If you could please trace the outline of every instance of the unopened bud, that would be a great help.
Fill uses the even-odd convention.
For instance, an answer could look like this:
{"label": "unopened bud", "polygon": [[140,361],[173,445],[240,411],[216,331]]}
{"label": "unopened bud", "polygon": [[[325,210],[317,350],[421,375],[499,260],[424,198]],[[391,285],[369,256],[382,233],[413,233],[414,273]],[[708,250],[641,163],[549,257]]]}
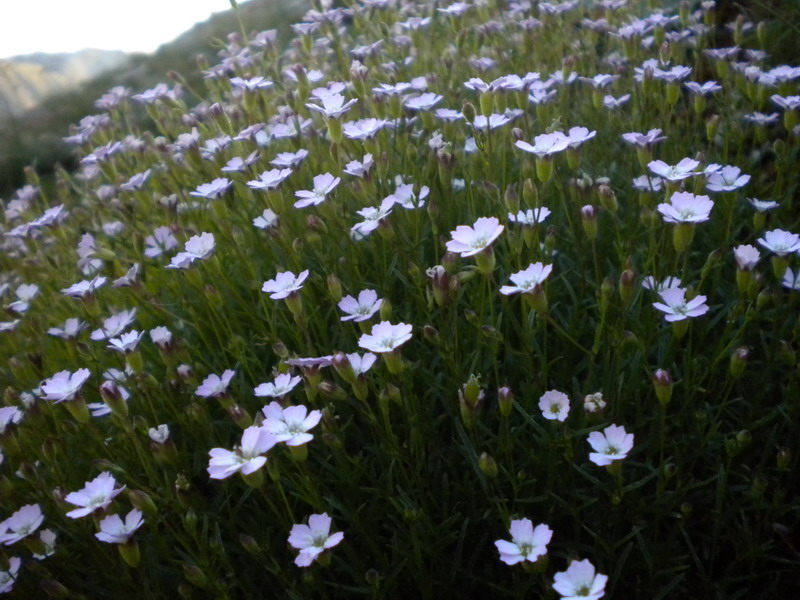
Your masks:
{"label": "unopened bud", "polygon": [[513,406],[514,396],[512,390],[508,387],[502,387],[498,389],[498,403],[500,412],[503,417],[507,417],[510,416]]}
{"label": "unopened bud", "polygon": [[665,407],[670,401],[672,393],[673,383],[670,373],[666,370],[662,369],[657,369],[652,378],[657,398],[660,404]]}
{"label": "unopened bud", "polygon": [[746,347],[739,347],[732,353],[730,361],[730,373],[733,378],[738,379],[742,374],[747,364],[749,357],[749,349]]}
{"label": "unopened bud", "polygon": [[484,452],[479,456],[479,467],[482,472],[488,477],[492,479],[496,478],[498,474],[498,468],[495,460],[488,453]]}
{"label": "unopened bud", "polygon": [[597,217],[596,210],[593,205],[586,205],[581,208],[581,215],[582,225],[585,233],[590,240],[595,240],[597,235],[597,223],[596,221]]}

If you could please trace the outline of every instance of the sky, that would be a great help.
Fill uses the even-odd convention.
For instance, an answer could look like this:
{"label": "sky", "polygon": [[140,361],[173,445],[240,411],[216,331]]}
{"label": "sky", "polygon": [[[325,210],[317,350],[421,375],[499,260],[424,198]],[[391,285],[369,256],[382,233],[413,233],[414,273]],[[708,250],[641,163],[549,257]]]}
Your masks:
{"label": "sky", "polygon": [[230,9],[229,0],[0,0],[0,58],[36,52],[56,53],[77,51],[86,48],[92,48],[151,53],[161,44],[172,40],[198,22],[206,20],[212,13]]}

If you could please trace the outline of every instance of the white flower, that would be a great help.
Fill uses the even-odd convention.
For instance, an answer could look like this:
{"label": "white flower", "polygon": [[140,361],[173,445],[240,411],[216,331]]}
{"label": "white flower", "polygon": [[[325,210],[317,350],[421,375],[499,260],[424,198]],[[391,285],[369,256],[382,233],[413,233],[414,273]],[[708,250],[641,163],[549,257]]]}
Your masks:
{"label": "white flower", "polygon": [[671,276],[666,277],[663,281],[659,282],[652,276],[646,276],[642,283],[643,288],[655,291],[659,293],[665,290],[673,288],[677,288],[681,286],[681,279],[677,277]]}
{"label": "white flower", "polygon": [[66,370],[57,373],[42,383],[41,390],[44,395],[44,399],[57,403],[74,399],[74,398],[91,375],[90,369],[82,368],[73,373]]}
{"label": "white flower", "polygon": [[209,199],[216,199],[221,198],[234,182],[226,178],[217,178],[209,183],[202,184],[197,187],[195,191],[190,192],[190,196],[199,197]]}
{"label": "white flower", "polygon": [[595,393],[586,395],[584,399],[584,410],[588,413],[592,413],[601,412],[605,408],[607,404],[603,398],[603,395],[600,391]]}
{"label": "white flower", "polygon": [[652,161],[648,163],[648,168],[655,174],[669,181],[677,182],[698,174],[695,170],[699,165],[698,161],[688,158],[683,158],[677,165],[671,166],[660,160]]}
{"label": "white flower", "polygon": [[296,191],[295,196],[301,199],[294,203],[295,208],[303,208],[312,205],[318,205],[325,201],[327,195],[335,189],[340,182],[340,177],[335,177],[329,173],[324,174],[313,177],[314,189],[310,191],[306,190]]}
{"label": "white flower", "polygon": [[295,152],[282,152],[277,154],[276,158],[269,162],[274,166],[280,168],[294,168],[300,165],[307,157],[309,153],[306,149],[301,149]]}
{"label": "white flower", "polygon": [[705,303],[707,299],[706,296],[700,295],[692,299],[687,302],[685,298],[686,290],[679,287],[675,287],[658,292],[663,303],[652,303],[655,308],[665,313],[665,320],[669,322],[680,321],[692,317],[702,316],[710,309]]}
{"label": "white flower", "polygon": [[311,442],[313,435],[307,432],[316,426],[321,419],[321,411],[315,410],[309,412],[308,408],[302,405],[283,408],[278,402],[273,401],[261,410],[266,418],[262,425],[264,429],[275,435],[278,442],[284,442],[289,446],[298,446]]}
{"label": "white flower", "polygon": [[343,134],[350,139],[363,140],[371,138],[387,125],[387,121],[380,119],[370,118],[351,122],[343,123]]}
{"label": "white flower", "polygon": [[73,339],[86,327],[86,323],[77,318],[68,318],[65,322],[62,328],[54,327],[48,329],[48,334],[57,337],[64,339]]}
{"label": "white flower", "polygon": [[551,133],[539,135],[534,138],[534,146],[521,140],[515,142],[515,146],[524,151],[535,154],[540,158],[548,157],[564,150],[570,145],[571,139],[562,132],[556,131]]}
{"label": "white flower", "polygon": [[505,295],[509,295],[517,293],[526,293],[533,292],[537,286],[540,286],[552,271],[552,265],[546,265],[539,262],[530,264],[525,270],[510,275],[511,281],[516,285],[512,286],[502,286],[500,292]]}
{"label": "white flower", "polygon": [[608,577],[602,574],[596,573],[595,568],[587,559],[580,561],[572,561],[566,571],[555,573],[553,587],[562,597],[562,600],[599,600],[605,593],[605,587]]}
{"label": "white flower", "polygon": [[133,330],[120,336],[122,337],[109,339],[109,344],[107,347],[126,354],[130,353],[136,350],[139,342],[145,333]]}
{"label": "white flower", "polygon": [[100,532],[96,533],[95,537],[101,541],[111,543],[123,544],[129,541],[138,528],[145,523],[140,510],[133,509],[126,515],[124,523],[119,515],[115,514],[106,517],[99,522]]}
{"label": "white flower", "polygon": [[535,209],[530,209],[526,211],[521,210],[515,215],[512,213],[508,213],[509,221],[519,223],[526,226],[532,226],[544,222],[551,213],[550,209],[546,207],[540,207]]}
{"label": "white flower", "polygon": [[66,502],[81,507],[66,513],[66,516],[73,518],[79,518],[90,514],[96,510],[106,508],[117,495],[124,490],[125,486],[115,489],[116,481],[112,474],[107,472],[103,472],[90,482],[87,482],[83,489],[67,494],[65,498]]}
{"label": "white flower", "polygon": [[662,214],[664,221],[668,223],[696,223],[708,221],[710,217],[710,213],[714,203],[708,196],[699,195],[695,195],[689,192],[674,192],[670,198],[669,204],[663,203],[659,204],[657,208],[658,212]]}
{"label": "white flower", "polygon": [[359,292],[358,299],[348,296],[344,297],[338,304],[339,308],[347,314],[341,318],[341,321],[347,321],[352,320],[355,322],[365,321],[372,317],[380,308],[383,300],[378,298],[377,292],[373,290],[368,289]]}
{"label": "white flower", "polygon": [[32,504],[23,506],[0,524],[0,543],[9,546],[33,533],[42,524],[44,517],[42,513],[41,508],[38,504]]}
{"label": "white flower", "polygon": [[779,229],[775,229],[766,232],[763,238],[759,238],[757,241],[761,246],[774,253],[782,257],[795,252],[800,251],[800,235]]}
{"label": "white flower", "polygon": [[252,180],[247,182],[248,188],[260,190],[269,190],[277,188],[288,176],[292,174],[292,169],[287,168],[282,170],[276,169],[263,172],[257,180]]}
{"label": "white flower", "polygon": [[254,389],[254,394],[259,397],[272,397],[279,398],[284,396],[300,383],[302,379],[298,376],[293,376],[288,373],[282,373],[277,376],[273,382],[262,383]]}
{"label": "white flower", "polygon": [[255,227],[259,229],[265,230],[273,228],[277,225],[279,219],[277,214],[269,208],[265,208],[261,215],[255,218],[252,222]]}
{"label": "white flower", "polygon": [[12,591],[15,582],[17,578],[17,575],[21,565],[21,559],[18,557],[11,557],[8,559],[9,571],[4,571],[0,570],[0,593],[7,593]]}
{"label": "white flower", "polygon": [[275,278],[265,282],[262,287],[262,292],[266,293],[270,293],[270,298],[275,300],[287,298],[291,294],[300,290],[304,281],[305,281],[309,274],[309,270],[305,270],[298,275],[291,272],[281,272],[277,273]]}
{"label": "white flower", "polygon": [[739,269],[749,271],[754,269],[761,257],[759,251],[754,247],[750,245],[741,245],[734,248],[734,255]]}
{"label": "white flower", "polygon": [[547,552],[547,545],[552,537],[552,531],[546,524],[539,524],[534,528],[531,519],[524,518],[520,520],[512,520],[509,531],[512,537],[512,541],[500,540],[495,541],[495,545],[500,554],[500,560],[508,565],[512,565],[526,561],[534,563]]}
{"label": "white flower", "polygon": [[276,437],[261,427],[251,426],[244,430],[241,440],[241,445],[232,451],[221,448],[215,448],[209,451],[210,460],[207,470],[211,479],[224,479],[240,471],[244,475],[248,475],[257,471],[266,463],[267,459],[263,454],[272,448],[277,442]]}
{"label": "white flower", "polygon": [[568,396],[562,392],[555,390],[550,390],[541,396],[539,403],[539,407],[542,413],[543,417],[549,420],[556,420],[563,422],[567,418],[570,408]]}
{"label": "white flower", "polygon": [[295,560],[297,566],[306,567],[311,565],[322,552],[340,543],[345,535],[342,531],[330,535],[331,519],[326,512],[322,514],[312,514],[308,520],[308,525],[296,524],[292,527],[288,541],[291,546],[300,551]]}
{"label": "white flower", "polygon": [[105,320],[102,328],[95,330],[90,334],[90,338],[94,341],[100,341],[121,335],[124,331],[133,321],[136,315],[137,309],[135,308],[117,313]]}
{"label": "white flower", "polygon": [[458,226],[455,231],[451,232],[452,239],[445,244],[449,251],[458,253],[463,257],[467,257],[475,255],[487,248],[502,232],[504,228],[496,217],[482,217],[477,220],[473,227],[465,226]]}
{"label": "white flower", "polygon": [[353,99],[346,102],[344,96],[338,94],[329,94],[318,99],[322,102],[322,106],[310,103],[306,103],[306,107],[321,114],[327,118],[338,118],[348,111],[359,100]]}
{"label": "white flower", "polygon": [[148,428],[148,436],[154,443],[159,444],[163,444],[167,442],[171,433],[167,424],[161,424],[154,428]]}
{"label": "white flower", "polygon": [[387,321],[383,321],[373,326],[370,334],[363,334],[358,341],[360,347],[377,353],[384,353],[392,351],[411,339],[412,335],[412,325],[404,323],[394,325]]}
{"label": "white flower", "polygon": [[207,376],[200,386],[196,389],[195,394],[201,397],[209,398],[218,397],[226,393],[231,380],[235,374],[234,370],[228,369],[223,372],[222,376],[211,374]]}
{"label": "white flower", "polygon": [[21,314],[27,312],[30,306],[31,301],[39,294],[39,286],[35,284],[21,284],[16,290],[17,301],[13,302],[7,306],[9,309]]}
{"label": "white flower", "polygon": [[587,441],[595,451],[589,454],[590,460],[599,466],[606,466],[610,464],[614,461],[624,459],[633,446],[634,436],[626,432],[623,426],[611,425],[604,429],[602,433],[595,431],[589,434]]}
{"label": "white flower", "polygon": [[742,187],[750,181],[750,175],[742,175],[740,168],[733,166],[725,166],[720,170],[710,174],[707,179],[706,190],[713,192],[726,192],[733,191]]}
{"label": "white flower", "polygon": [[585,127],[573,127],[568,130],[569,146],[570,147],[574,148],[595,137],[597,131],[590,131]]}

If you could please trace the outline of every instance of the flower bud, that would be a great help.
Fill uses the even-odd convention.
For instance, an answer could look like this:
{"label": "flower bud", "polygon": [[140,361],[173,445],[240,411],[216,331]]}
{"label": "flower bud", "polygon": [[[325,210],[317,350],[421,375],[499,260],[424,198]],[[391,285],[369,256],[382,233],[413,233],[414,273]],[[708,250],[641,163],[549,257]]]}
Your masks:
{"label": "flower bud", "polygon": [[333,301],[338,303],[342,298],[342,288],[341,283],[338,277],[334,274],[330,274],[327,278],[327,285],[328,291]]}
{"label": "flower bud", "polygon": [[584,231],[587,237],[591,240],[595,240],[597,236],[597,221],[596,223],[597,216],[596,209],[591,205],[586,205],[581,208],[581,218]]}
{"label": "flower bud", "polygon": [[465,102],[462,107],[461,111],[467,123],[471,124],[474,122],[476,115],[476,110],[474,106],[471,102]]}
{"label": "flower bud", "polygon": [[746,347],[740,347],[735,350],[731,356],[729,367],[730,373],[734,379],[738,379],[742,374],[747,364],[749,357],[749,349]]}
{"label": "flower bud", "polygon": [[261,554],[261,549],[256,540],[252,536],[245,534],[239,534],[239,541],[242,547],[249,553],[253,555],[257,555]]}
{"label": "flower bud", "polygon": [[523,198],[528,206],[537,207],[539,202],[539,199],[537,187],[531,178],[526,178],[523,185]]}
{"label": "flower bud", "polygon": [[346,398],[347,394],[342,388],[332,381],[325,380],[319,383],[318,390],[325,397],[337,400],[342,400]]}
{"label": "flower bud", "polygon": [[507,209],[510,213],[516,214],[519,210],[519,196],[516,190],[516,186],[512,183],[507,186],[504,196],[504,202]]}
{"label": "flower bud", "polygon": [[626,269],[620,274],[619,287],[619,294],[623,304],[627,307],[632,301],[635,295],[636,291],[634,284],[635,282],[635,272],[631,269]]}
{"label": "flower bud", "polygon": [[791,458],[792,460],[791,450],[787,448],[783,448],[778,451],[776,457],[776,466],[779,471],[789,471],[791,467]]}
{"label": "flower bud", "polygon": [[481,388],[479,376],[470,375],[469,379],[462,387],[464,394],[465,400],[473,407],[477,406],[478,403],[484,399],[484,393]]}
{"label": "flower bud", "polygon": [[496,478],[498,474],[498,468],[495,460],[487,452],[482,452],[479,458],[479,467],[482,472],[488,477],[492,479]]}
{"label": "flower bud", "polygon": [[105,402],[111,409],[114,413],[122,417],[126,417],[128,414],[128,409],[127,404],[123,396],[121,391],[115,382],[110,380],[105,380],[100,386],[100,392],[101,396]]}
{"label": "flower bud", "polygon": [[184,575],[189,582],[198,587],[204,588],[208,586],[209,583],[207,578],[201,569],[197,565],[185,563],[187,564],[183,564],[183,569]]}
{"label": "flower bud", "polygon": [[237,404],[232,404],[227,410],[228,414],[231,418],[240,428],[245,429],[253,424],[252,418],[244,408]]}
{"label": "flower bud", "polygon": [[146,493],[144,491],[128,489],[127,492],[128,498],[134,507],[144,513],[150,516],[154,516],[158,513],[157,508],[151,497]]}
{"label": "flower bud", "polygon": [[439,332],[436,328],[429,324],[428,324],[423,327],[423,334],[426,340],[434,344],[439,344],[441,340],[440,339]]}
{"label": "flower bud", "polygon": [[720,122],[720,116],[715,114],[710,117],[706,122],[706,136],[709,143],[713,142],[717,134]]}
{"label": "flower bud", "polygon": [[514,397],[513,393],[509,387],[502,387],[498,389],[498,403],[500,412],[503,417],[509,417],[513,408]]}
{"label": "flower bud", "polygon": [[672,393],[673,383],[670,373],[666,370],[662,369],[657,369],[652,377],[653,382],[656,395],[659,402],[663,407],[666,407],[670,401]]}
{"label": "flower bud", "polygon": [[338,352],[332,358],[332,364],[339,375],[346,381],[351,384],[356,381],[357,377],[350,361],[344,353]]}
{"label": "flower bud", "polygon": [[69,598],[71,594],[70,590],[65,586],[59,582],[53,579],[44,579],[39,582],[40,586],[50,598]]}

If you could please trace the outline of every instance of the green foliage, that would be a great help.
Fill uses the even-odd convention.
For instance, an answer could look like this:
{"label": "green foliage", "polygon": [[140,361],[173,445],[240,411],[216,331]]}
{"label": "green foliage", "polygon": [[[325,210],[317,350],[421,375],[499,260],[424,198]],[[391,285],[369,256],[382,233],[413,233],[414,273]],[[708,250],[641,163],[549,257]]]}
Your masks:
{"label": "green foliage", "polygon": [[[0,548],[0,559],[24,558],[12,592],[23,599],[64,592],[79,597],[153,597],[252,598],[555,597],[553,578],[574,560],[589,559],[608,579],[606,597],[687,598],[793,597],[800,560],[798,295],[783,274],[798,272],[797,252],[777,257],[758,242],[777,229],[797,233],[798,132],[779,123],[761,128],[742,117],[776,109],[769,96],[797,94],[796,79],[771,89],[705,54],[714,29],[651,50],[588,26],[602,11],[582,5],[561,15],[492,2],[452,17],[427,4],[364,8],[306,16],[317,30],[300,35],[286,52],[251,45],[253,63],[189,86],[199,95],[165,93],[148,105],[125,97],[79,149],[81,159],[94,152],[99,167],[74,176],[60,170],[52,193],[42,189],[16,218],[7,203],[5,231],[33,222],[45,209],[62,203],[69,214],[61,223],[34,225],[27,236],[5,238],[0,262],[7,284],[3,302],[17,323],[0,334],[0,372],[6,407],[18,407],[24,416],[0,434],[3,519],[23,505],[38,503],[57,538],[54,555],[36,561],[22,542]],[[255,388],[286,373],[303,378],[280,402],[322,412],[307,446],[275,445],[253,475],[209,478],[209,450],[234,448],[272,399],[254,395]],[[632,98],[618,109],[606,109],[587,82],[552,83],[553,101],[534,104],[525,92],[473,92],[464,82],[532,72],[541,77],[619,73],[605,93]],[[379,85],[413,81],[419,76],[443,99],[435,107],[514,119],[492,130],[404,108],[405,98],[373,92]],[[494,541],[508,538],[509,523],[524,517],[553,529],[546,556],[528,568],[501,563]],[[325,512],[345,538],[308,568],[298,567],[287,540],[294,526]],[[659,50],[701,82],[714,78],[723,87],[700,107],[692,93],[649,75],[639,84],[633,70]],[[367,351],[370,331],[381,321],[412,326],[412,337],[356,378],[338,354]],[[105,471],[127,488],[103,511],[72,520],[66,498]],[[707,312],[671,323],[652,304],[667,301],[642,283],[678,276],[689,300],[706,297]],[[686,226],[665,223],[659,211],[680,188],[714,201],[709,220]],[[135,350],[123,354],[90,337],[110,316],[135,307],[134,331],[145,333]],[[582,125],[597,135],[545,162],[514,143]],[[632,184],[656,157],[671,165],[696,155],[695,175],[655,192],[639,192]],[[614,424],[635,435],[631,452],[605,468],[590,460],[588,437]],[[146,519],[129,544],[118,554],[94,537],[105,514],[126,514],[136,506]],[[475,257],[449,252],[457,228],[495,217],[504,230]],[[308,108],[313,87],[346,81],[345,97],[359,101],[338,119]],[[343,321],[339,301],[368,288],[384,300],[379,312],[363,322]],[[281,184],[266,192],[253,186],[279,152],[309,152]],[[86,368],[92,375],[72,400],[45,400],[56,373]],[[751,178],[744,188],[708,192],[706,165],[735,165]],[[538,262],[553,271],[525,293],[501,294],[513,276]],[[320,203],[298,209],[291,205],[326,172],[343,179]],[[365,209],[410,192],[414,192],[405,204],[396,202],[374,231],[358,233]],[[285,298],[272,299],[262,288],[284,271],[310,276]],[[571,410],[564,420],[549,419],[538,403],[549,389],[567,394]],[[343,124],[370,117],[391,121],[367,140],[354,139]],[[197,395],[207,375],[236,371],[218,398]],[[620,136],[660,128],[667,139],[638,150]],[[236,92],[228,76],[270,78],[267,90]],[[208,238],[212,233],[215,248],[182,266],[175,255]],[[125,402],[104,382],[104,371],[127,368]],[[737,267],[733,249],[748,243],[762,252],[757,266]],[[100,275],[108,280],[93,293],[73,298],[61,290]],[[88,325],[74,340],[47,333],[75,316]],[[152,235],[164,226],[181,244],[155,256]],[[27,311],[12,310],[22,283],[40,286]],[[81,422],[80,402],[109,404],[113,413]],[[528,226],[507,214],[547,207],[551,214]],[[342,173],[369,152],[375,164],[364,178]],[[130,136],[141,141],[103,159],[98,148]],[[220,170],[232,159],[256,152],[253,164],[235,172]],[[335,357],[336,362],[317,369],[292,363],[299,358]],[[145,332],[168,327],[173,341],[162,349]],[[605,15],[616,29],[635,16],[626,8]],[[324,82],[310,84],[297,65],[324,72]],[[268,209],[279,217],[269,228],[252,223]],[[758,212],[746,198],[777,202],[772,210]],[[594,411],[583,403],[599,392],[605,407]],[[760,48],[754,32],[738,40],[744,48]],[[135,282],[111,286],[138,264]],[[199,186],[226,177],[218,195]],[[260,122],[267,136],[238,135]],[[482,56],[497,62],[484,73],[474,60]],[[163,423],[170,427],[167,441],[151,430]],[[412,16],[431,17],[430,25],[414,28]],[[147,131],[136,124],[138,111],[149,118]],[[151,169],[140,187],[130,178]],[[199,145],[186,135],[196,126]]]}

